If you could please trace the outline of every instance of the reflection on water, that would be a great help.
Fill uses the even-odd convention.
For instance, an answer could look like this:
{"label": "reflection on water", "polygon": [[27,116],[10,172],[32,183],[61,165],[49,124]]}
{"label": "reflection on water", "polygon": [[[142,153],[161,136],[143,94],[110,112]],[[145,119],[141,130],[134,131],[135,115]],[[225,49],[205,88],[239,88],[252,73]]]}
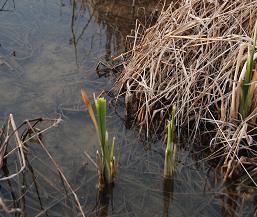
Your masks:
{"label": "reflection on water", "polygon": [[174,181],[173,178],[164,178],[163,183],[163,217],[168,217],[169,215],[170,206],[173,200],[174,185]]}
{"label": "reflection on water", "polygon": [[[55,117],[59,114],[64,120],[59,127],[48,132],[44,138],[50,151],[61,167],[78,195],[84,210],[87,216],[163,216],[235,216],[240,212],[245,216],[253,216],[254,211],[255,194],[253,190],[251,199],[241,199],[238,187],[225,187],[219,182],[213,182],[214,175],[208,175],[205,164],[196,165],[189,152],[180,149],[178,153],[178,163],[176,176],[171,180],[163,182],[162,175],[164,152],[160,143],[153,145],[151,150],[144,152],[143,145],[136,138],[134,132],[126,129],[120,119],[110,109],[108,113],[109,133],[117,137],[119,162],[120,166],[115,186],[111,191],[96,192],[96,172],[94,167],[88,159],[82,154],[85,149],[94,160],[98,142],[88,114],[84,110],[80,95],[80,88],[86,88],[90,96],[94,92],[98,93],[111,87],[112,78],[104,78],[98,79],[94,69],[99,59],[107,61],[125,49],[124,42],[137,17],[146,22],[148,15],[154,11],[155,1],[135,1],[135,7],[132,0],[54,0],[36,1],[32,0],[6,1],[0,1],[0,59],[0,122],[11,112],[19,120],[43,116]],[[28,216],[44,215],[53,216],[72,216],[77,209],[61,188],[62,182],[59,176],[48,163],[47,157],[37,145],[33,143],[31,153],[28,157],[33,168],[27,181],[32,186],[23,204],[26,208]],[[18,182],[6,184],[0,192],[2,197],[11,198],[13,202],[10,206],[18,207],[15,191]]]}

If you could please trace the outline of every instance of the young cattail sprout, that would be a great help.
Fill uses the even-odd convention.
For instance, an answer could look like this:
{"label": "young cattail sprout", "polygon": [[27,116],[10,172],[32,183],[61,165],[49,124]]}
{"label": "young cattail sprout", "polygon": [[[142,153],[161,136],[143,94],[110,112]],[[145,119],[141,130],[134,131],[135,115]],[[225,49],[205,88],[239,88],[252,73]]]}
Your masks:
{"label": "young cattail sprout", "polygon": [[99,172],[99,179],[103,179],[101,177],[103,177],[105,183],[110,184],[114,181],[113,180],[115,172],[115,167],[114,148],[115,138],[113,138],[113,140],[111,150],[109,149],[108,138],[108,133],[106,125],[106,99],[97,97],[96,99],[95,97],[95,104],[98,117],[96,121],[96,119],[94,113],[85,90],[81,90],[81,93],[84,101],[88,109],[91,118],[95,127],[101,148],[101,155],[100,160],[102,161],[100,164],[99,159],[99,154],[97,154],[98,158],[97,161],[98,161],[98,165],[102,165],[104,166],[98,167]]}
{"label": "young cattail sprout", "polygon": [[167,144],[165,152],[164,172],[164,177],[170,177],[175,171],[175,166],[176,150],[176,146],[173,141],[174,139],[174,131],[175,119],[176,107],[175,104],[172,108],[172,120],[168,122],[167,129],[168,127],[168,133]]}
{"label": "young cattail sprout", "polygon": [[249,114],[250,108],[252,104],[253,95],[255,88],[255,83],[257,79],[256,72],[254,74],[252,73],[254,64],[254,55],[256,51],[257,31],[257,21],[256,21],[253,39],[253,45],[249,45],[248,50],[248,55],[246,65],[246,69],[244,79],[242,83],[241,89],[240,102],[240,111],[239,111],[243,119],[247,117]]}

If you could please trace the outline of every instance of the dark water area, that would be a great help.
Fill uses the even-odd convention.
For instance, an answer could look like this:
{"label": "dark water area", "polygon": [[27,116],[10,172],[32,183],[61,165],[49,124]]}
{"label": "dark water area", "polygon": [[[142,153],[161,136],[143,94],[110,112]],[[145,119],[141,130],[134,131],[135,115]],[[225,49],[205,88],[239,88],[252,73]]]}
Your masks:
{"label": "dark water area", "polygon": [[[249,189],[245,190],[243,186],[233,183],[225,185],[215,172],[206,161],[200,161],[200,158],[178,144],[176,172],[175,176],[169,183],[163,180],[164,145],[162,141],[151,144],[151,149],[145,150],[145,142],[141,141],[136,131],[126,129],[122,120],[112,109],[108,109],[108,128],[110,136],[115,135],[117,139],[117,148],[116,153],[119,163],[118,174],[112,194],[98,195],[96,186],[97,180],[95,167],[85,154],[85,150],[94,161],[96,151],[99,147],[95,131],[81,98],[80,89],[85,88],[90,96],[94,93],[99,94],[104,90],[109,90],[112,86],[115,76],[104,77],[98,78],[95,69],[98,61],[109,62],[112,56],[116,56],[125,50],[125,38],[135,23],[135,19],[140,15],[141,19],[146,21],[149,15],[148,10],[152,12],[156,1],[135,1],[136,5],[134,9],[131,7],[132,1],[82,0],[78,1],[58,0],[25,0],[13,1],[0,0],[0,123],[4,121],[9,113],[13,114],[17,122],[38,117],[61,117],[62,121],[59,126],[51,129],[43,135],[49,151],[60,167],[77,195],[86,216],[135,216],[140,217],[177,216],[202,216],[206,217],[225,216],[254,216],[256,204],[255,190]],[[22,203],[25,212],[23,216],[81,216],[77,206],[72,200],[72,194],[66,192],[58,173],[55,169],[49,158],[39,145],[35,143],[30,145],[29,161],[34,170],[36,185],[31,175],[27,177],[28,187]],[[21,193],[16,190],[21,181],[17,176],[12,184],[4,182],[0,183],[0,196],[10,208],[15,207],[20,207],[18,202],[14,203],[13,194],[17,202]],[[16,216],[2,211],[0,216]],[[10,159],[9,163],[11,168],[16,166]]]}

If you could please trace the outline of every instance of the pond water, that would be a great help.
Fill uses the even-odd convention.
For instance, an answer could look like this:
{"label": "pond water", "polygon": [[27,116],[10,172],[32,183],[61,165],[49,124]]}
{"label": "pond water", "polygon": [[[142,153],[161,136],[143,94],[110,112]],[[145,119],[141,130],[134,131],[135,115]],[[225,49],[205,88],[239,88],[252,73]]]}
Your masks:
{"label": "pond water", "polygon": [[[58,163],[77,195],[86,216],[137,216],[141,217],[166,216],[254,216],[256,198],[255,193],[240,198],[241,186],[232,183],[225,186],[214,174],[208,163],[201,161],[189,151],[178,144],[178,152],[177,171],[172,183],[165,188],[162,177],[164,154],[162,141],[151,144],[151,149],[145,150],[145,142],[140,140],[136,130],[130,130],[125,128],[123,121],[115,112],[109,109],[108,114],[108,127],[110,134],[117,137],[119,169],[112,195],[108,194],[101,196],[97,195],[96,180],[96,169],[89,159],[84,155],[85,150],[94,160],[96,151],[99,147],[95,132],[89,116],[84,107],[80,94],[80,89],[85,88],[90,96],[94,93],[99,94],[104,90],[109,90],[112,86],[114,80],[113,76],[98,78],[95,69],[98,61],[108,62],[114,56],[124,51],[125,36],[129,33],[135,22],[135,18],[139,11],[147,17],[147,12],[142,8],[152,8],[155,1],[137,3],[135,12],[131,8],[132,1],[96,0],[82,0],[78,1],[64,0],[32,0],[6,1],[0,0],[0,68],[0,119],[2,123],[9,113],[13,113],[17,122],[38,117],[61,117],[62,121],[59,126],[48,131],[44,136],[48,149],[53,157]],[[37,143],[30,146],[30,162],[34,170],[39,194],[41,198],[40,203],[33,182],[29,179],[31,186],[28,190],[23,203],[25,212],[24,216],[81,216],[77,208],[62,188],[62,184],[55,170],[46,155]],[[10,190],[2,183],[1,196],[10,207],[15,206],[11,199]],[[18,180],[12,186],[13,192],[18,197],[20,193],[15,191]],[[3,211],[0,216],[7,216]]]}

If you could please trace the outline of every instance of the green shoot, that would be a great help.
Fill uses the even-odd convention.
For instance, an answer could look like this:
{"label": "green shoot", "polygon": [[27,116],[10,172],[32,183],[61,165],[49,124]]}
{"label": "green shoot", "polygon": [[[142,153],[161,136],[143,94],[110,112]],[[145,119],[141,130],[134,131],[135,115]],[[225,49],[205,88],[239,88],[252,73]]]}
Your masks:
{"label": "green shoot", "polygon": [[111,151],[109,150],[108,139],[108,132],[106,126],[106,99],[102,98],[96,98],[95,101],[96,110],[98,115],[97,122],[95,117],[94,112],[88,98],[86,91],[82,90],[81,89],[81,93],[84,101],[88,109],[91,118],[96,130],[101,148],[102,154],[102,159],[101,157],[103,167],[102,170],[104,170],[99,172],[103,175],[105,183],[106,182],[110,185],[113,181],[114,172],[115,168],[114,157],[114,146],[115,138],[113,138],[113,141]]}
{"label": "green shoot", "polygon": [[240,103],[240,115],[241,113],[243,119],[247,117],[251,106],[252,105],[253,91],[253,86],[249,84],[256,81],[256,75],[253,76],[252,74],[254,62],[254,55],[256,51],[257,31],[257,21],[256,21],[254,34],[253,39],[253,46],[249,45],[248,50],[248,55],[246,65],[246,70],[244,80],[241,88]]}
{"label": "green shoot", "polygon": [[175,165],[176,151],[176,147],[173,141],[174,139],[174,128],[175,120],[176,106],[173,106],[172,111],[172,121],[168,121],[168,126],[167,124],[168,132],[167,144],[165,152],[164,172],[164,177],[170,177],[172,173],[173,175],[175,171]]}

